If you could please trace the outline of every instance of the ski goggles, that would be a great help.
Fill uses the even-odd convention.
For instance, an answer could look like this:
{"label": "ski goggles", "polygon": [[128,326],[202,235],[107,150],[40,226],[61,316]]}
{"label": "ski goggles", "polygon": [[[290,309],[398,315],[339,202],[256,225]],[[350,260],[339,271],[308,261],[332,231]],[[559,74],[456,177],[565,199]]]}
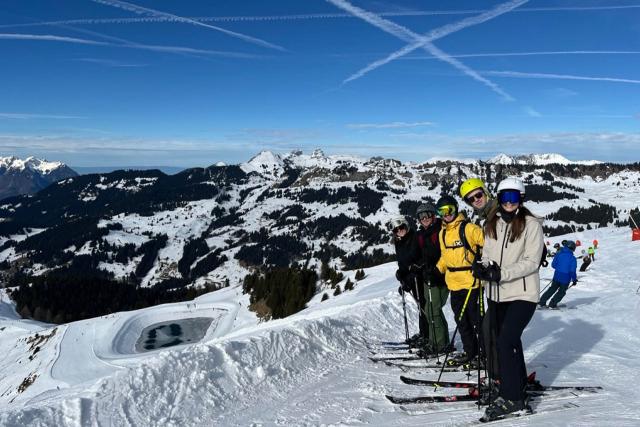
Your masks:
{"label": "ski goggles", "polygon": [[432,212],[421,212],[418,216],[419,220],[428,219],[432,218],[436,215]]}
{"label": "ski goggles", "polygon": [[501,204],[509,203],[513,204],[517,204],[521,202],[522,198],[521,193],[517,190],[506,190],[498,193],[498,199]]}
{"label": "ski goggles", "polygon": [[484,191],[480,191],[465,197],[465,202],[469,204],[471,204],[475,201],[482,199],[485,194],[484,195]]}
{"label": "ski goggles", "polygon": [[406,230],[407,228],[407,226],[403,224],[402,224],[398,226],[393,228],[392,231],[394,233],[396,233],[401,230]]}
{"label": "ski goggles", "polygon": [[456,213],[457,209],[455,205],[445,205],[438,208],[438,215],[441,217],[452,215]]}

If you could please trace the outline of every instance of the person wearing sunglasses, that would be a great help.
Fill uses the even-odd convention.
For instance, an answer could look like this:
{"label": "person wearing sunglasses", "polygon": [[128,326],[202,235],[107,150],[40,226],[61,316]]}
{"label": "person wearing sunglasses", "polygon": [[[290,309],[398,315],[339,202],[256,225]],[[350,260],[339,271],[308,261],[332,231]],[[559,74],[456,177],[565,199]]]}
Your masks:
{"label": "person wearing sunglasses", "polygon": [[498,209],[491,213],[484,224],[484,245],[481,260],[473,265],[473,274],[476,278],[487,282],[488,311],[489,323],[498,338],[494,348],[487,349],[489,353],[497,352],[500,386],[493,395],[494,399],[485,410],[484,420],[494,420],[506,414],[524,409],[527,405],[525,389],[527,382],[527,374],[521,339],[522,334],[535,312],[540,290],[539,269],[544,243],[542,219],[534,215],[523,205],[525,190],[523,182],[517,178],[506,178],[498,184],[497,191]]}
{"label": "person wearing sunglasses", "polygon": [[476,219],[476,224],[480,225],[484,222],[491,212],[497,208],[497,203],[496,199],[492,198],[484,183],[481,179],[473,177],[466,180],[460,185],[459,192],[465,203],[473,209]]}
{"label": "person wearing sunglasses", "polygon": [[[392,233],[391,239],[395,249],[397,265],[396,278],[401,284],[398,290],[401,293],[410,292],[418,304],[420,315],[424,317],[421,308],[419,290],[422,279],[421,273],[422,271],[422,257],[416,234],[411,228],[406,218],[402,215],[398,215],[389,221],[389,227]],[[426,327],[420,327],[419,333],[410,337],[407,342],[411,347],[420,348],[424,346],[428,340],[428,332]],[[420,326],[426,324],[426,318],[420,321]]]}
{"label": "person wearing sunglasses", "polygon": [[[471,267],[479,248],[484,245],[484,236],[481,228],[477,225],[468,222],[465,215],[458,211],[458,202],[451,196],[445,195],[440,198],[436,205],[438,215],[443,222],[439,237],[441,256],[437,264],[437,268],[445,277],[445,281],[451,295],[450,302],[463,346],[463,353],[452,359],[456,364],[474,363],[479,353],[478,339],[480,319],[480,311],[479,306],[481,295],[479,291],[479,281],[475,279],[471,273]],[[464,232],[460,233],[463,226]]]}
{"label": "person wearing sunglasses", "polygon": [[443,310],[449,296],[449,292],[442,275],[436,267],[441,254],[438,236],[441,228],[441,221],[436,215],[437,211],[435,206],[430,203],[421,203],[416,210],[416,214],[419,224],[417,235],[418,244],[421,250],[423,268],[422,305],[422,311],[426,316],[424,325],[421,324],[421,329],[425,328],[428,332],[424,335],[429,337],[428,344],[417,354],[423,356],[441,355],[447,351],[450,342],[447,322]]}

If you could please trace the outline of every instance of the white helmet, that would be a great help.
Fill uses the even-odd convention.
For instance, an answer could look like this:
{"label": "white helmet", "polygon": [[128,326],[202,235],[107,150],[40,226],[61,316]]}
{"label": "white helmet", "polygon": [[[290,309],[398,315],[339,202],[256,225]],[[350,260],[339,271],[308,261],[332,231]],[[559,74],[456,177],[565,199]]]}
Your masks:
{"label": "white helmet", "polygon": [[499,193],[505,190],[516,190],[520,192],[524,197],[525,191],[525,187],[523,182],[518,178],[512,177],[508,177],[510,178],[506,178],[499,183],[496,192]]}
{"label": "white helmet", "polygon": [[395,216],[389,220],[388,224],[389,230],[393,230],[398,227],[402,225],[404,225],[407,229],[409,228],[409,224],[405,217],[402,215],[397,215],[399,216]]}

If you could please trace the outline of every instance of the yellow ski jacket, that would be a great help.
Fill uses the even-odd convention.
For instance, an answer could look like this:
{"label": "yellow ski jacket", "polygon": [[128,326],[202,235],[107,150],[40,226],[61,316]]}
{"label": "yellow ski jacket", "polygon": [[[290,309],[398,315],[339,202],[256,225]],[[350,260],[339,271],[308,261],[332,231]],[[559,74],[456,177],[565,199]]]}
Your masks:
{"label": "yellow ski jacket", "polygon": [[[474,278],[471,271],[471,266],[474,260],[474,254],[464,247],[464,243],[460,239],[460,227],[466,218],[464,214],[460,214],[450,223],[443,223],[439,236],[441,252],[441,256],[437,264],[439,271],[445,275],[445,281],[449,290],[454,291],[468,289],[474,285]],[[472,223],[467,223],[465,230],[465,237],[473,252],[484,245],[484,234],[481,227]],[[479,287],[479,280],[475,280],[475,287]]]}

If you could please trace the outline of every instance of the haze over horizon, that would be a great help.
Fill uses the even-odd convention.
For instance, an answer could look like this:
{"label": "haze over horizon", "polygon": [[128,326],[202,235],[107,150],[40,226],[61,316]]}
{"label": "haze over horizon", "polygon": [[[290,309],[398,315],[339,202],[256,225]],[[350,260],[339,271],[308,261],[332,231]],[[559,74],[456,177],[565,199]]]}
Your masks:
{"label": "haze over horizon", "polygon": [[26,2],[7,0],[0,14],[0,51],[5,59],[0,75],[7,84],[0,102],[0,156],[36,156],[79,167],[146,166],[190,167],[242,163],[263,149],[279,153],[320,148],[327,154],[374,156],[421,162],[433,157],[484,160],[498,154],[558,153],[570,159],[631,162],[640,160],[640,48],[640,1],[503,0],[480,3],[469,0],[428,5],[418,1],[327,0],[262,2],[257,0],[207,2],[84,0]]}

